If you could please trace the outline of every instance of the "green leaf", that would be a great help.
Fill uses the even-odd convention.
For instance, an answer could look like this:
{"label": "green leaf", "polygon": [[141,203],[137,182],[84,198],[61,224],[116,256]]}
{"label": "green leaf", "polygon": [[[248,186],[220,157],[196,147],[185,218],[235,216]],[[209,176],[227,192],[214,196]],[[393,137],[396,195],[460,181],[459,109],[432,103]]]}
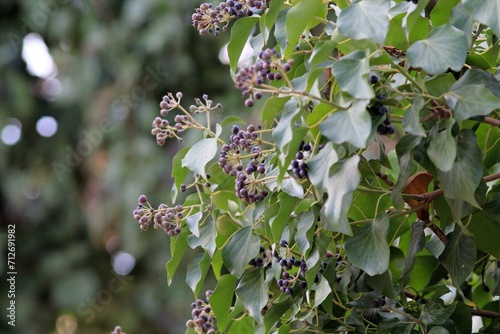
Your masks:
{"label": "green leaf", "polygon": [[277,117],[280,111],[288,101],[291,97],[275,97],[275,96],[266,100],[262,109],[262,116],[261,120],[265,128],[271,128],[275,118]]}
{"label": "green leaf", "polygon": [[269,3],[269,10],[264,13],[261,17],[260,22],[260,27],[264,39],[264,43],[267,43],[269,32],[274,24],[281,10],[283,4],[285,0],[276,0]]}
{"label": "green leaf", "polygon": [[457,301],[446,307],[442,306],[442,301],[438,300],[439,301],[429,300],[425,305],[422,311],[420,320],[427,325],[440,325],[445,323],[447,319],[451,316],[455,309]]}
{"label": "green leaf", "polygon": [[274,240],[279,240],[285,228],[293,218],[291,214],[298,200],[298,199],[289,195],[284,192],[278,193],[278,199],[279,211],[277,215],[269,220]]}
{"label": "green leaf", "polygon": [[428,334],[449,334],[449,332],[446,328],[439,326],[434,326],[436,327],[432,327],[428,332]]}
{"label": "green leaf", "polygon": [[358,164],[360,159],[357,154],[348,159],[334,164],[330,169],[327,177],[324,183],[327,190],[328,198],[325,202],[320,212],[324,226],[328,230],[343,233],[347,235],[352,235],[352,231],[349,222],[347,218],[347,214],[352,203],[353,193],[359,184],[361,178],[361,174],[358,169]]}
{"label": "green leaf", "polygon": [[309,241],[312,237],[312,233],[307,232],[314,232],[311,228],[314,224],[315,220],[315,216],[313,210],[309,210],[300,215],[299,220],[298,218],[297,232],[295,236],[295,240],[302,254],[304,255],[311,245]]}
{"label": "green leaf", "polygon": [[412,229],[411,233],[410,242],[402,273],[399,279],[399,282],[402,289],[407,285],[410,280],[410,275],[412,271],[413,267],[415,263],[415,255],[423,249],[425,245],[425,237],[424,232],[425,224],[421,221],[418,220],[412,224]]}
{"label": "green leaf", "polygon": [[314,306],[314,308],[321,304],[328,296],[332,291],[327,280],[322,275],[320,280],[317,284],[315,291],[314,300],[313,308]]}
{"label": "green leaf", "polygon": [[453,110],[454,117],[458,122],[476,116],[485,116],[494,110],[500,108],[500,87],[494,77],[486,72],[478,69],[471,69],[452,86],[450,92],[445,95],[446,102]]}
{"label": "green leaf", "polygon": [[460,0],[439,0],[435,5],[430,14],[430,18],[434,27],[448,23],[450,19],[451,14],[451,10],[455,7]]}
{"label": "green leaf", "polygon": [[265,278],[265,268],[260,268],[247,273],[241,280],[236,289],[236,293],[238,297],[242,302],[249,313],[258,323],[262,323],[261,311],[267,303],[269,298],[268,293],[268,285]]}
{"label": "green leaf", "polygon": [[217,319],[217,326],[221,332],[225,331],[231,319],[230,314],[230,309],[231,307],[237,280],[234,276],[228,274],[220,277],[218,281],[217,280],[217,285],[210,299],[210,304]]}
{"label": "green leaf", "polygon": [[390,5],[388,1],[384,0],[365,0],[353,4],[350,6],[342,10],[337,21],[338,28],[340,33],[355,40],[364,39],[370,39],[377,43],[382,44],[385,42],[387,33],[389,28],[389,19],[388,14]]}
{"label": "green leaf", "polygon": [[403,129],[407,133],[411,134],[415,136],[426,137],[426,133],[420,122],[420,112],[423,108],[425,104],[425,101],[420,95],[416,95],[410,107],[405,111],[402,123]]}
{"label": "green leaf", "polygon": [[374,97],[374,92],[367,78],[370,71],[369,60],[369,56],[365,52],[357,51],[343,57],[332,65],[331,68],[332,74],[337,81],[342,91],[349,93],[352,96],[359,99],[370,99]]}
{"label": "green leaf", "polygon": [[471,33],[473,26],[475,22],[474,18],[464,9],[463,3],[460,3],[452,9],[450,23],[455,27],[459,29],[464,32],[467,39],[467,44],[471,46],[473,36]]}
{"label": "green leaf", "polygon": [[482,153],[476,142],[476,137],[473,131],[469,129],[462,129],[457,136],[457,154],[456,159],[451,170],[447,172],[438,171],[438,176],[440,181],[440,185],[443,190],[446,197],[457,200],[460,199],[466,201],[474,206],[479,207],[474,195],[477,188],[481,181],[483,172],[482,165]]}
{"label": "green leaf", "polygon": [[489,193],[487,201],[484,207],[484,212],[487,218],[491,220],[491,222],[499,226],[500,228],[500,193]]}
{"label": "green leaf", "polygon": [[210,269],[211,257],[205,252],[194,255],[187,267],[186,282],[193,292],[196,299],[197,295],[198,296],[209,268]]}
{"label": "green leaf", "polygon": [[176,237],[170,239],[170,243],[171,259],[167,262],[166,266],[167,276],[167,282],[169,286],[172,282],[173,276],[183,256],[188,245],[187,240],[187,236],[191,233],[187,228],[183,228],[180,234]]}
{"label": "green leaf", "polygon": [[287,13],[285,26],[288,45],[284,53],[285,58],[290,58],[291,54],[295,49],[301,35],[314,17],[324,4],[322,0],[302,0],[294,5]]}
{"label": "green leaf", "polygon": [[198,224],[202,217],[202,213],[201,212],[197,212],[196,214],[190,215],[186,217],[186,224],[188,228],[195,237],[200,237]]}
{"label": "green leaf", "polygon": [[416,164],[412,157],[412,152],[415,147],[420,143],[421,137],[414,136],[410,134],[403,136],[396,145],[396,151],[400,168],[398,178],[395,186],[391,194],[391,199],[397,209],[401,211],[404,206],[404,202],[401,193],[403,188],[406,184],[408,177],[412,174]]}
{"label": "green leaf", "polygon": [[456,305],[455,311],[450,318],[455,324],[457,330],[457,334],[468,334],[472,332],[472,307],[468,306],[463,302],[459,301]]}
{"label": "green leaf", "polygon": [[474,242],[477,248],[480,250],[488,253],[495,257],[498,260],[500,260],[500,242],[498,241],[498,237],[500,234],[500,225],[494,223],[484,215],[486,214],[482,211],[473,214],[469,227],[470,231],[474,234]]}
{"label": "green leaf", "polygon": [[339,144],[347,142],[353,145],[357,148],[364,148],[368,145],[367,140],[370,134],[372,125],[371,122],[371,117],[366,107],[369,103],[369,100],[354,100],[350,108],[346,110],[340,110],[335,112],[326,119],[320,124],[320,128],[324,136],[326,137],[334,143]]}
{"label": "green leaf", "polygon": [[456,141],[452,134],[452,129],[455,122],[453,119],[447,119],[444,123],[444,129],[439,129],[440,124],[436,124],[435,126],[437,134],[430,139],[430,143],[427,150],[427,155],[436,167],[443,172],[449,172],[453,167],[457,153]]}
{"label": "green leaf", "polygon": [[217,232],[214,220],[210,219],[199,228],[199,238],[194,235],[189,235],[187,239],[189,246],[193,249],[199,246],[206,250],[212,258],[214,254],[216,249],[216,242]]}
{"label": "green leaf", "polygon": [[182,167],[187,167],[193,172],[206,178],[205,169],[206,164],[214,158],[217,152],[217,139],[222,131],[222,127],[218,123],[217,126],[216,137],[203,139],[194,144],[184,158],[182,160]]}
{"label": "green leaf", "polygon": [[464,64],[468,47],[467,40],[464,33],[458,29],[448,24],[433,29],[425,39],[418,41],[411,45],[407,52],[408,62],[410,66],[423,68],[427,73],[437,75],[445,72],[450,68],[456,71],[460,71]]}
{"label": "green leaf", "polygon": [[[281,301],[273,303],[269,310],[265,313],[264,318],[265,329],[265,333],[269,333],[270,330],[283,315],[289,310],[293,303],[293,301],[291,298],[287,298]],[[284,326],[282,325],[279,327],[282,328]],[[281,334],[281,328],[280,332]]]}
{"label": "green leaf", "polygon": [[352,238],[348,239],[345,243],[346,254],[353,265],[361,269],[371,276],[384,273],[388,268],[389,264],[390,252],[386,238],[389,227],[389,217],[385,214],[380,217],[378,217],[372,222],[367,224],[357,231]]}
{"label": "green leaf", "polygon": [[497,0],[482,0],[479,5],[477,0],[463,0],[463,5],[466,11],[470,13],[475,19],[481,23],[490,27],[497,36],[500,36],[500,22],[499,18],[500,10],[500,2]]}
{"label": "green leaf", "polygon": [[465,280],[472,271],[473,270],[476,257],[476,247],[473,238],[464,234],[461,230],[456,230],[448,235],[448,241],[442,254],[440,255],[439,260],[447,270],[452,280],[453,285],[458,288]]}
{"label": "green leaf", "polygon": [[364,281],[367,285],[371,287],[376,291],[391,299],[396,299],[398,295],[397,294],[394,288],[391,277],[391,273],[388,269],[384,273],[372,276],[368,275],[365,275]]}
{"label": "green leaf", "polygon": [[252,318],[248,317],[242,317],[233,322],[227,333],[230,334],[253,333],[255,333],[255,324]]}
{"label": "green leaf", "polygon": [[245,270],[246,266],[251,259],[256,257],[259,252],[260,246],[260,240],[258,236],[253,233],[251,226],[247,226],[238,230],[232,237],[222,250],[223,262],[228,269],[235,277],[240,278]]}
{"label": "green leaf", "polygon": [[175,186],[179,189],[181,185],[185,180],[189,173],[190,172],[188,168],[184,167],[183,168],[182,161],[190,149],[190,147],[185,147],[178,151],[175,155],[172,161],[172,171],[171,175],[175,180]]}
{"label": "green leaf", "polygon": [[326,189],[326,183],[328,180],[328,176],[330,167],[339,160],[338,154],[333,148],[332,142],[328,142],[320,152],[307,162],[309,178],[311,182],[319,191],[324,192]]}
{"label": "green leaf", "polygon": [[409,45],[404,29],[402,27],[400,22],[396,22],[396,20],[392,19],[389,24],[389,28],[386,40],[385,45],[390,45],[395,47],[401,50],[406,50]]}
{"label": "green leaf", "polygon": [[228,45],[228,55],[230,62],[230,67],[233,72],[236,72],[237,65],[244,47],[252,31],[252,30],[259,18],[255,16],[239,18],[234,24],[231,29],[231,37],[230,41]]}
{"label": "green leaf", "polygon": [[430,95],[437,96],[443,95],[443,94],[448,92],[456,81],[452,73],[445,73],[431,78],[424,83]]}

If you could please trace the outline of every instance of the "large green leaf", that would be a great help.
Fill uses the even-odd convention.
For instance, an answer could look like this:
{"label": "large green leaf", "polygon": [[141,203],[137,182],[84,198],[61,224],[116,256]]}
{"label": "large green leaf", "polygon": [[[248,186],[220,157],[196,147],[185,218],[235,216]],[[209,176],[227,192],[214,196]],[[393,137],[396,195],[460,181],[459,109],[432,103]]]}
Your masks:
{"label": "large green leaf", "polygon": [[259,252],[260,244],[260,239],[252,230],[252,226],[246,226],[237,231],[232,237],[230,241],[226,244],[222,251],[223,262],[228,269],[235,277],[240,278],[245,270],[246,266],[251,259],[256,257]]}
{"label": "large green leaf", "polygon": [[370,134],[372,125],[370,115],[366,108],[370,100],[364,99],[362,100],[354,100],[351,106],[346,110],[340,110],[335,112],[320,124],[320,128],[324,136],[331,140],[334,143],[339,144],[347,142],[358,148],[364,148],[368,145],[367,140]]}
{"label": "large green leaf", "polygon": [[190,148],[191,147],[187,147],[183,148],[177,152],[172,160],[172,171],[171,175],[175,180],[175,186],[179,189],[181,185],[185,180],[189,173],[189,169],[185,167],[182,166],[182,161],[188,152]]}
{"label": "large green leaf", "polygon": [[328,142],[322,150],[316,155],[311,159],[307,162],[308,168],[308,172],[309,178],[311,182],[319,191],[324,192],[326,189],[330,167],[339,160],[338,154],[333,148],[332,142]]}
{"label": "large green leaf", "polygon": [[325,202],[320,212],[324,226],[328,230],[343,233],[347,235],[352,235],[352,231],[349,222],[347,218],[347,214],[352,203],[353,193],[359,184],[361,177],[361,173],[359,172],[358,165],[360,159],[357,154],[346,160],[334,164],[330,169],[324,184],[327,190],[328,198]]}
{"label": "large green leaf", "polygon": [[302,254],[305,254],[308,249],[309,249],[311,245],[309,241],[312,237],[313,230],[311,228],[315,221],[315,216],[313,211],[309,210],[301,214],[298,220],[297,228],[297,232],[295,236],[295,240]]}
{"label": "large green leaf", "polygon": [[339,30],[341,34],[356,40],[363,39],[371,39],[377,43],[382,44],[385,42],[386,37],[389,27],[389,19],[388,14],[390,5],[388,0],[363,0],[343,9],[339,16],[337,23]]}
{"label": "large green leaf", "polygon": [[497,0],[484,0],[480,1],[474,0],[463,0],[463,4],[465,9],[478,21],[483,24],[489,26],[497,36],[500,36],[500,2]]}
{"label": "large green leaf", "polygon": [[434,27],[448,23],[450,19],[451,14],[451,10],[455,7],[460,0],[439,0],[435,5],[430,14],[430,18]]}
{"label": "large green leaf", "polygon": [[191,260],[187,267],[186,282],[193,292],[196,299],[197,295],[198,296],[205,278],[210,267],[211,259],[208,253],[204,252],[195,255]]}
{"label": "large green leaf", "polygon": [[278,194],[279,211],[277,215],[269,220],[269,222],[274,239],[275,240],[279,240],[285,228],[292,218],[291,214],[298,200],[298,199],[289,195],[284,192]]}
{"label": "large green leaf", "polygon": [[193,172],[206,178],[205,168],[206,164],[214,158],[217,152],[217,139],[222,131],[222,127],[218,124],[217,125],[216,136],[213,138],[209,138],[203,139],[194,144],[184,158],[182,160],[182,167],[187,167]]}
{"label": "large green leaf", "polygon": [[328,280],[323,277],[322,276],[319,282],[318,282],[315,290],[314,301],[313,307],[316,307],[322,303],[328,296],[332,291],[328,282]]}
{"label": "large green leaf", "polygon": [[217,285],[210,299],[210,304],[217,319],[217,327],[223,332],[224,332],[231,319],[230,314],[230,310],[232,303],[237,280],[234,276],[228,274],[220,277],[218,281],[217,280]]}
{"label": "large green leaf", "polygon": [[447,172],[451,170],[455,161],[457,149],[456,141],[452,134],[452,129],[455,122],[453,119],[444,120],[444,129],[439,129],[440,124],[436,124],[435,126],[437,134],[436,134],[430,139],[430,143],[427,150],[427,154],[430,159],[438,169],[444,172]]}
{"label": "large green leaf", "polygon": [[285,51],[285,57],[289,58],[291,54],[295,49],[301,35],[324,4],[322,0],[302,0],[296,4],[288,11],[286,19],[286,36],[288,40],[288,45]]}
{"label": "large green leaf", "polygon": [[370,99],[374,97],[374,92],[371,86],[369,85],[367,77],[370,70],[368,55],[361,51],[357,51],[343,57],[331,66],[332,75],[334,76],[342,91],[349,93],[352,96],[359,99]]}
{"label": "large green leaf", "polygon": [[452,280],[454,286],[459,287],[473,270],[476,257],[476,247],[473,238],[464,234],[461,230],[456,230],[447,236],[448,237],[448,241],[442,254],[440,255],[439,260],[447,270]]}
{"label": "large green leaf", "polygon": [[449,92],[445,96],[447,104],[452,108],[454,117],[459,122],[471,117],[487,115],[494,110],[500,108],[500,86],[493,76],[485,71],[477,69],[471,69],[464,74],[451,88]]}
{"label": "large green leaf", "polygon": [[416,252],[417,253],[421,251],[425,245],[425,237],[424,232],[425,224],[421,221],[418,220],[412,224],[412,228],[410,242],[402,273],[399,279],[400,286],[404,289],[410,280],[410,275],[412,270],[415,263]]}
{"label": "large green leaf", "polygon": [[500,260],[500,242],[498,241],[498,237],[500,234],[500,225],[495,224],[489,219],[485,215],[484,211],[479,211],[473,215],[469,227],[470,231],[474,234],[474,241],[478,249],[488,253],[495,257],[498,260]]}
{"label": "large green leaf", "polygon": [[260,268],[247,273],[241,280],[236,289],[236,293],[238,297],[242,302],[249,313],[258,323],[262,322],[261,311],[267,303],[269,298],[268,293],[268,286],[265,275],[265,268]]}
{"label": "large green leaf", "polygon": [[411,134],[415,136],[425,137],[426,133],[424,129],[421,124],[419,116],[420,112],[424,108],[425,101],[420,95],[416,95],[410,107],[405,111],[402,123],[403,129],[407,133]]}
{"label": "large green leaf", "polygon": [[354,236],[346,241],[345,244],[346,253],[351,263],[364,271],[371,276],[384,273],[388,269],[390,254],[389,246],[386,238],[389,227],[389,217],[385,214],[366,224],[366,225],[356,232]]}
{"label": "large green leaf", "polygon": [[169,286],[172,282],[173,277],[178,266],[183,256],[188,245],[187,240],[187,236],[191,233],[187,228],[183,228],[180,234],[174,238],[172,238],[170,243],[171,259],[167,262],[166,266],[167,276],[167,283]]}
{"label": "large green leaf", "polygon": [[236,20],[236,21],[230,30],[231,30],[231,37],[230,41],[228,45],[228,55],[230,62],[230,67],[233,72],[235,72],[242,52],[245,45],[252,31],[252,30],[259,18],[255,16],[246,17]]}
{"label": "large green leaf", "polygon": [[407,179],[413,172],[415,168],[416,164],[412,157],[412,152],[415,147],[421,142],[421,137],[414,136],[410,134],[403,136],[399,141],[396,146],[396,151],[400,168],[398,178],[395,186],[391,194],[391,199],[395,206],[398,210],[402,210],[404,203],[401,193],[403,188],[406,184]]}
{"label": "large green leaf", "polygon": [[217,232],[214,220],[210,219],[199,228],[199,238],[194,235],[189,235],[187,239],[189,246],[193,249],[199,246],[206,250],[212,258],[214,254],[216,249],[216,242]]}
{"label": "large green leaf", "polygon": [[422,311],[421,316],[421,320],[424,324],[429,325],[437,325],[444,324],[449,317],[451,316],[454,311],[456,306],[456,302],[452,303],[452,304],[445,307],[441,300],[433,301],[435,300],[429,300],[425,305]]}
{"label": "large green leaf", "polygon": [[450,68],[456,71],[460,71],[465,61],[468,48],[467,40],[464,33],[458,29],[448,24],[437,27],[431,31],[425,39],[418,41],[411,45],[407,52],[408,62],[410,66],[423,68],[428,74],[440,74],[445,72]]}
{"label": "large green leaf", "polygon": [[482,160],[482,153],[476,142],[476,137],[473,131],[469,129],[462,129],[457,136],[457,152],[456,159],[451,170],[447,172],[438,171],[438,176],[440,181],[440,185],[443,190],[446,197],[457,200],[461,199],[477,207],[479,207],[474,195],[476,190],[480,183],[483,175]]}
{"label": "large green leaf", "polygon": [[199,228],[198,224],[202,217],[202,212],[198,211],[199,212],[190,215],[186,217],[186,224],[188,228],[195,237],[199,237],[200,236],[199,232]]}
{"label": "large green leaf", "polygon": [[234,321],[231,325],[231,326],[227,332],[227,334],[232,334],[251,333],[255,333],[255,323],[252,318],[248,317],[241,317]]}

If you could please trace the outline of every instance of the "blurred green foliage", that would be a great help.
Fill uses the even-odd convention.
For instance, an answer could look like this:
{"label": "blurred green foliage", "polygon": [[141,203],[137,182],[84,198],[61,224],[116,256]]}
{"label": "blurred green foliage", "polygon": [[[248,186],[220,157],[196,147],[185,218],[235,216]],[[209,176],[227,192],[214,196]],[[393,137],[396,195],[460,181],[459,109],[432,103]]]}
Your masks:
{"label": "blurred green foliage", "polygon": [[[11,147],[0,141],[0,244],[5,251],[7,224],[16,224],[16,328],[8,327],[2,319],[1,333],[109,333],[118,323],[126,333],[182,333],[190,311],[188,306],[193,298],[181,274],[176,276],[175,289],[167,288],[164,265],[168,258],[169,237],[158,233],[140,231],[131,214],[140,193],[147,193],[153,203],[169,202],[171,183],[171,158],[178,147],[158,147],[149,132],[152,119],[158,114],[161,96],[168,92],[183,91],[185,102],[206,93],[215,101],[223,103],[226,111],[237,113],[243,103],[230,78],[228,68],[218,60],[217,55],[229,36],[201,38],[190,25],[191,13],[198,3],[192,0],[172,1],[62,0],[24,1],[2,0],[0,7],[0,131],[13,117],[22,124],[22,139]],[[58,69],[57,78],[63,89],[56,99],[47,97],[42,79],[28,74],[22,55],[22,39],[31,32],[37,33],[44,39]],[[125,279],[113,272],[112,257],[118,251],[130,253],[136,260],[134,268]],[[43,116],[53,116],[58,123],[58,131],[51,138],[41,137],[36,130],[36,122]],[[2,256],[0,264],[2,274],[1,295],[5,293],[6,256]],[[78,148],[87,149],[80,162],[74,155]],[[186,134],[185,141],[197,140]],[[7,301],[2,297],[2,310]]]}

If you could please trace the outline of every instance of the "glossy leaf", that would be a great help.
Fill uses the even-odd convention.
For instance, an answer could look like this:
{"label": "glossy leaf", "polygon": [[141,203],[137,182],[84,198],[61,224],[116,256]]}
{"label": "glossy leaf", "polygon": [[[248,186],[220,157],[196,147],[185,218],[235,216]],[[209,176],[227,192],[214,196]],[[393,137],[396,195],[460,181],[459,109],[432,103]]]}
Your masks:
{"label": "glossy leaf", "polygon": [[191,260],[187,267],[186,282],[193,292],[195,297],[198,296],[205,278],[210,267],[211,259],[207,253],[203,252],[202,253],[196,254]]}
{"label": "glossy leaf", "polygon": [[457,153],[456,141],[452,134],[452,128],[455,123],[453,119],[449,119],[444,122],[444,129],[440,129],[439,123],[435,127],[440,130],[435,131],[438,133],[431,138],[427,153],[430,159],[438,169],[444,172],[448,172],[452,169]]}
{"label": "glossy leaf", "polygon": [[376,218],[373,222],[367,224],[356,232],[354,236],[345,242],[345,247],[347,255],[352,263],[357,267],[361,269],[371,276],[384,273],[388,269],[390,253],[388,244],[386,239],[389,226],[389,216],[385,215]]}
{"label": "glossy leaf", "polygon": [[350,108],[346,110],[340,110],[335,112],[326,119],[320,124],[320,128],[324,136],[331,140],[334,143],[339,144],[347,142],[358,148],[363,148],[367,146],[367,140],[370,134],[372,125],[370,115],[366,107],[370,100],[354,100]]}
{"label": "glossy leaf", "polygon": [[245,45],[254,27],[258,20],[258,17],[251,16],[253,17],[245,17],[240,19],[235,22],[231,29],[231,38],[227,48],[229,57],[231,70],[235,73],[242,52]]}
{"label": "glossy leaf", "polygon": [[197,212],[197,213],[190,215],[187,217],[186,218],[186,224],[191,232],[195,237],[199,237],[200,236],[199,232],[199,228],[198,224],[202,217],[202,212]]}
{"label": "glossy leaf", "polygon": [[217,130],[216,137],[203,139],[194,144],[184,158],[182,160],[182,167],[187,167],[193,172],[206,178],[205,168],[206,164],[214,158],[217,152],[217,139],[220,134],[222,130],[221,126],[217,124]]}
{"label": "glossy leaf", "polygon": [[314,302],[313,307],[316,307],[322,303],[328,296],[332,291],[327,280],[323,277],[322,276],[316,287],[314,298]]}
{"label": "glossy leaf", "polygon": [[262,322],[261,311],[263,307],[267,304],[269,298],[268,293],[268,285],[265,278],[265,268],[261,268],[252,271],[243,276],[236,289],[236,294],[250,314],[258,323]]}
{"label": "glossy leaf", "polygon": [[420,111],[424,108],[425,101],[420,95],[416,95],[410,107],[405,111],[402,123],[403,129],[405,132],[415,136],[426,137],[426,133],[420,122]]}
{"label": "glossy leaf", "polygon": [[332,74],[335,78],[341,89],[357,99],[370,99],[375,96],[374,92],[368,81],[368,74],[370,70],[368,57],[365,52],[357,51],[341,58],[341,59],[331,65]]}
{"label": "glossy leaf", "polygon": [[211,257],[214,255],[216,248],[216,242],[217,232],[214,220],[210,219],[199,228],[199,238],[192,234],[188,236],[187,240],[190,247],[194,249],[199,246],[206,250]]}
{"label": "glossy leaf", "polygon": [[358,164],[360,159],[357,154],[348,159],[334,164],[329,171],[324,184],[327,190],[328,197],[321,211],[322,220],[325,228],[332,231],[343,233],[347,235],[352,235],[352,231],[347,218],[347,214],[352,203],[353,194],[360,182],[361,175],[358,169]]}
{"label": "glossy leaf", "polygon": [[483,24],[489,26],[497,36],[500,35],[500,22],[499,18],[500,10],[500,3],[496,0],[482,0],[479,6],[477,1],[471,0],[463,0],[463,4],[466,11],[471,15],[478,21]]}
{"label": "glossy leaf", "polygon": [[464,63],[468,47],[467,41],[464,33],[451,25],[442,25],[432,30],[425,39],[418,41],[411,45],[407,52],[408,60],[410,66],[423,68],[427,73],[436,75],[446,72],[448,68],[457,71],[461,69]]}
{"label": "glossy leaf", "polygon": [[447,236],[448,240],[444,250],[439,259],[448,271],[454,286],[459,287],[465,280],[473,269],[476,258],[476,247],[473,238],[464,234],[460,230],[456,230]]}
{"label": "glossy leaf", "polygon": [[305,254],[309,249],[311,245],[309,241],[312,237],[311,233],[309,233],[315,221],[315,217],[314,212],[310,210],[303,213],[298,219],[297,232],[295,236],[295,240],[302,254]]}
{"label": "glossy leaf", "polygon": [[188,229],[185,227],[177,237],[171,239],[170,245],[171,259],[167,262],[166,266],[167,276],[167,282],[169,286],[172,282],[172,280],[176,270],[178,267],[188,245],[187,241],[187,237],[190,233]]}
{"label": "glossy leaf", "polygon": [[217,280],[217,285],[210,299],[210,304],[217,319],[217,326],[221,331],[225,331],[231,319],[230,314],[230,310],[232,303],[237,280],[234,276],[228,274],[220,277],[218,281]]}
{"label": "glossy leaf", "polygon": [[438,171],[438,176],[440,180],[440,185],[443,190],[446,197],[457,200],[461,199],[477,207],[479,207],[474,195],[477,188],[481,181],[483,172],[482,165],[482,153],[476,142],[476,138],[473,132],[469,129],[465,129],[460,131],[457,137],[457,154],[456,159],[451,170],[447,172]]}
{"label": "glossy leaf", "polygon": [[377,43],[382,44],[385,42],[386,37],[389,27],[389,19],[388,15],[389,9],[389,2],[384,0],[365,0],[352,4],[351,6],[347,7],[341,12],[337,22],[338,27],[341,34],[356,40],[363,39],[370,39]]}
{"label": "glossy leaf", "polygon": [[225,246],[222,251],[223,262],[228,269],[235,277],[240,278],[245,270],[246,266],[251,259],[256,257],[259,252],[260,244],[260,240],[258,236],[253,233],[251,226],[247,226],[240,229],[232,236],[230,241]]}

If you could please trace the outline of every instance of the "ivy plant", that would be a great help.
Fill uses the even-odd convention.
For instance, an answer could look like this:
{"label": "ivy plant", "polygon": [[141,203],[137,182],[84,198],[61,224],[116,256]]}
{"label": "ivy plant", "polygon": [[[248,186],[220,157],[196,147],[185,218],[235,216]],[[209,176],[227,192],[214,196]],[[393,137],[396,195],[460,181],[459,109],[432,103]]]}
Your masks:
{"label": "ivy plant", "polygon": [[[204,3],[192,14],[192,24],[202,36],[230,34],[228,80],[233,79],[247,108],[260,108],[260,123],[248,124],[243,117],[230,116],[215,125],[212,121],[222,106],[205,95],[186,106],[182,93],[166,93],[160,104],[160,115],[153,120],[152,133],[160,146],[188,131],[199,131],[199,139],[194,145],[183,147],[173,158],[173,175],[172,204],[151,205],[143,194],[133,215],[143,231],[150,227],[165,231],[170,238],[171,258],[166,265],[169,285],[188,247],[199,252],[189,260],[186,282],[193,291],[192,318],[187,321],[187,333],[471,333],[473,315],[481,316],[480,333],[500,332],[500,183],[500,42],[500,2],[493,0],[390,1],[386,0],[275,0],[269,1],[229,0],[216,4]],[[200,291],[210,270],[218,281],[211,291]],[[253,50],[252,63],[239,63],[245,44]],[[184,203],[175,203],[180,192],[184,192]]]}

